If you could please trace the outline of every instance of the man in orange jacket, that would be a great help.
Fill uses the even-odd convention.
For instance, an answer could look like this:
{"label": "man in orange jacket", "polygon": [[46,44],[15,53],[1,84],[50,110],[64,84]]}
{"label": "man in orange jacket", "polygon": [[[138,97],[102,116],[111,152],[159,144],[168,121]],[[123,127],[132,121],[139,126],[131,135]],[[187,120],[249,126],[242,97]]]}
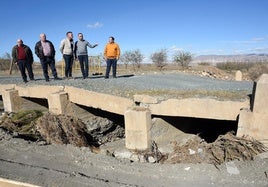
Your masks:
{"label": "man in orange jacket", "polygon": [[116,73],[117,61],[119,60],[120,54],[120,48],[118,44],[114,42],[115,38],[111,36],[110,38],[109,36],[109,40],[108,44],[106,44],[104,51],[104,55],[107,66],[106,69],[105,79],[108,79],[111,67],[112,67],[113,78],[116,78]]}

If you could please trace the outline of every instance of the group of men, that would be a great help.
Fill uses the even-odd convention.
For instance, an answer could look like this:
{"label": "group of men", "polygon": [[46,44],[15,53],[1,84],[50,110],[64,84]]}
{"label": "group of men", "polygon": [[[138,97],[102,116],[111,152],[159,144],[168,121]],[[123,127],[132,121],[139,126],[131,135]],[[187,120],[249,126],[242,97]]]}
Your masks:
{"label": "group of men", "polygon": [[[60,52],[62,53],[65,64],[65,75],[64,79],[73,79],[72,73],[72,69],[74,60],[78,60],[80,64],[81,72],[84,79],[88,78],[89,74],[89,69],[88,54],[87,47],[93,48],[99,45],[97,44],[92,45],[84,39],[82,33],[78,33],[78,39],[75,43],[73,40],[73,34],[70,30],[66,34],[66,38],[61,41],[60,46]],[[55,64],[55,56],[56,52],[54,46],[52,42],[46,39],[46,34],[42,33],[40,35],[40,41],[37,42],[35,46],[35,53],[40,60],[41,65],[43,70],[43,74],[46,81],[49,82],[49,78],[48,67],[50,67],[55,80],[61,80],[58,76]],[[16,44],[12,49],[12,55],[13,63],[18,65],[22,78],[25,83],[29,81],[27,80],[26,69],[30,80],[35,80],[33,71],[32,67],[33,61],[33,54],[31,50],[27,45],[23,44],[22,39],[18,39]],[[104,57],[106,62],[106,66],[105,79],[109,78],[110,71],[112,66],[112,74],[113,78],[116,78],[116,74],[117,62],[120,56],[120,48],[118,44],[114,42],[114,37],[110,36],[109,40],[104,49]]]}

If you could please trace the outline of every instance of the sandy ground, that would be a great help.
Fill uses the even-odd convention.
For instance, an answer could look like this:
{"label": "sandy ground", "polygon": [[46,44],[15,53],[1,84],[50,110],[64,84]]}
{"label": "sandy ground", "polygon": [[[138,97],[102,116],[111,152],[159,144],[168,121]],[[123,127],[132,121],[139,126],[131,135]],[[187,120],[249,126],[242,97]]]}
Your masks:
{"label": "sandy ground", "polygon": [[98,154],[92,153],[89,149],[84,147],[80,148],[69,145],[44,145],[10,137],[2,133],[0,144],[0,177],[29,183],[42,186],[62,186],[66,187],[77,186],[168,186],[268,186],[268,152],[264,153],[257,156],[254,161],[242,162],[244,161],[233,161],[217,166],[210,164],[163,164],[132,162],[127,159],[117,159],[113,157],[102,154]]}

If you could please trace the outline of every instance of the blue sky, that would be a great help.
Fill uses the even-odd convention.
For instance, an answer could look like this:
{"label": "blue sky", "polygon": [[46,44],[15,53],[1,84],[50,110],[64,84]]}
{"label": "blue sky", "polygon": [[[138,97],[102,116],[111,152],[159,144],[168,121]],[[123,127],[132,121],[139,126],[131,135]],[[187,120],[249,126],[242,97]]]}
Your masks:
{"label": "blue sky", "polygon": [[47,33],[47,39],[53,42],[57,52],[56,59],[60,61],[61,57],[59,50],[60,41],[64,38],[67,31],[72,31],[74,34],[74,39],[77,40],[77,32],[83,32],[84,38],[92,44],[99,43],[97,47],[89,50],[90,55],[98,55],[102,53],[109,36],[114,36],[117,43],[120,45],[122,53],[126,51],[139,49],[148,59],[151,54],[162,49],[167,49],[170,56],[176,51],[181,50],[192,52],[196,56],[200,55],[215,54],[223,55],[253,53],[268,53],[268,0],[262,0],[171,0],[138,0],[134,1],[122,0],[98,0],[94,1],[86,0],[26,0],[22,1],[16,0],[2,0],[0,3],[1,12],[0,21],[1,25],[0,32],[0,56],[3,56],[6,52],[10,53],[18,38],[22,38],[25,44],[29,46],[34,51],[35,44],[39,39],[39,33]]}

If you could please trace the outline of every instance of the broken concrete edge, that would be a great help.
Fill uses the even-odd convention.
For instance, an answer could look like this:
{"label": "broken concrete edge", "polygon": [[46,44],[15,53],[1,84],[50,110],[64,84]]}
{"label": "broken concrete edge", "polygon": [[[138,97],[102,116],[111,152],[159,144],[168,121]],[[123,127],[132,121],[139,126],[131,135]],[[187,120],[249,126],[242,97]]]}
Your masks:
{"label": "broken concrete edge", "polygon": [[10,90],[15,90],[16,85],[14,84],[1,84],[0,89],[0,95],[4,94],[3,93],[3,91]]}
{"label": "broken concrete edge", "polygon": [[71,102],[86,106],[87,106],[99,109],[118,114],[123,115],[127,109],[128,108],[134,104],[132,100],[127,98],[111,95],[92,91],[74,87],[66,86],[64,90],[64,91],[68,93],[68,97],[70,101]]}
{"label": "broken concrete edge", "polygon": [[[139,104],[136,106],[145,107],[150,109],[152,114],[156,115],[179,116],[188,117],[203,118],[210,119],[227,120],[231,120],[236,121],[238,115],[241,108],[250,108],[250,100],[242,101],[221,101],[213,99],[197,98],[175,99],[168,99],[164,101],[158,102],[153,102],[152,96],[136,95],[134,102]],[[143,103],[144,101],[148,101],[147,103]],[[150,98],[150,101],[147,99]]]}
{"label": "broken concrete edge", "polygon": [[48,95],[53,93],[57,93],[64,92],[65,88],[65,86],[39,86],[41,85],[37,86],[17,86],[16,84],[15,89],[16,90],[18,90],[19,94],[19,96],[24,97],[44,98],[47,98]]}
{"label": "broken concrete edge", "polygon": [[[142,95],[138,95],[134,96],[134,101],[130,99],[122,97],[106,94],[96,92],[74,87],[66,86],[28,86],[0,85],[1,93],[3,95],[3,90],[8,91],[6,90],[11,89],[18,90],[18,95],[22,97],[28,97],[43,98],[47,99],[51,98],[51,94],[63,93],[67,93],[67,99],[71,102],[78,104],[95,108],[123,115],[128,108],[132,106],[137,106],[141,106],[150,110],[153,115],[161,115],[176,116],[193,117],[210,119],[227,120],[235,120],[239,114],[239,109],[249,107],[249,101],[240,102],[236,101],[222,101],[211,99],[198,98],[176,99],[169,99],[160,102],[158,99],[151,96]],[[57,107],[57,105],[53,105],[49,100],[51,106]],[[137,101],[139,104],[137,105]]]}
{"label": "broken concrete edge", "polygon": [[159,103],[159,102],[158,98],[146,95],[141,95],[135,94],[133,97],[134,102],[137,103],[153,104],[155,104]]}

